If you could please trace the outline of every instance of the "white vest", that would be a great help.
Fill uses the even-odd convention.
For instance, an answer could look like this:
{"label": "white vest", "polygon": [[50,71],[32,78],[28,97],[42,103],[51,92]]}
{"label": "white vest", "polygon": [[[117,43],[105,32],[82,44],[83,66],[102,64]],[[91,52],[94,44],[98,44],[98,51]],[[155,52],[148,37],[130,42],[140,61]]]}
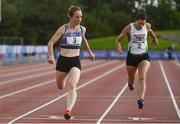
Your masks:
{"label": "white vest", "polygon": [[139,54],[146,53],[148,49],[147,40],[147,31],[148,33],[147,29],[146,24],[141,28],[143,29],[138,30],[136,29],[134,23],[131,23],[130,26],[131,32],[130,30],[130,35],[131,39],[128,45],[128,51],[132,54]]}

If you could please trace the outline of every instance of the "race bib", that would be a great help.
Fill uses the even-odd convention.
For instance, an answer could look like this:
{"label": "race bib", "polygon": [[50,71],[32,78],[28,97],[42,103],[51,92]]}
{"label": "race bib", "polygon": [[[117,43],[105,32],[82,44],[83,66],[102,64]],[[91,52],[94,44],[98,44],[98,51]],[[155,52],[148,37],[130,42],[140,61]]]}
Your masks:
{"label": "race bib", "polygon": [[133,49],[145,49],[146,47],[147,46],[143,43],[132,43],[131,46]]}
{"label": "race bib", "polygon": [[67,44],[73,45],[74,44],[81,44],[82,40],[82,37],[67,37]]}
{"label": "race bib", "polygon": [[131,51],[129,51],[133,54],[140,54],[146,52],[146,45],[142,43],[132,43],[131,46]]}

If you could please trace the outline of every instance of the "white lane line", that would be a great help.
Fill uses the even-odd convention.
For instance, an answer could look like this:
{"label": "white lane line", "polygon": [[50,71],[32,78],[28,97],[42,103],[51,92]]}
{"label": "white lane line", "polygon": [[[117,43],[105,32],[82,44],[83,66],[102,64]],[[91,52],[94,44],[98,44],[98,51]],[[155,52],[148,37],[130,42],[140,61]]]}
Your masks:
{"label": "white lane line", "polygon": [[172,101],[174,106],[179,119],[180,119],[180,111],[178,106],[174,95],[169,82],[163,67],[162,63],[159,61],[159,63],[163,76],[165,80],[165,82],[169,91],[171,98]]}
{"label": "white lane line", "polygon": [[24,77],[13,79],[5,81],[2,81],[0,84],[1,85],[7,84],[10,83],[17,81],[28,79],[34,78],[47,75],[53,73],[55,73],[55,71],[48,71],[50,72],[45,72],[40,74],[36,74]]}
{"label": "white lane line", "polygon": [[[46,62],[42,62],[44,63],[30,64],[25,64],[21,66],[17,67],[14,65],[13,64],[13,68],[9,67],[8,68],[4,67],[0,67],[0,74],[3,73],[9,73],[9,71],[13,71],[17,72],[18,71],[27,70],[31,68],[42,68],[46,66],[48,66],[50,65]],[[103,61],[100,60],[96,61],[95,61],[91,63],[91,61],[87,60],[85,61],[88,61],[82,64],[83,65],[90,65],[96,62],[98,63]]]}
{"label": "white lane line", "polygon": [[[9,122],[7,123],[10,124],[11,124],[20,119],[34,112],[47,106],[53,103],[66,96],[68,93],[66,93],[62,95],[44,104],[26,113],[17,117]],[[114,68],[104,73],[89,81],[84,83],[85,84],[80,85],[77,89],[78,90],[96,81],[104,77],[117,70],[125,66],[125,64],[123,64],[118,66],[117,66]]]}
{"label": "white lane line", "polygon": [[[51,83],[55,81],[55,78],[54,80],[50,80],[45,82],[42,82],[36,85],[26,88],[13,92],[2,96],[0,96],[0,99],[14,95],[20,93],[33,89],[38,87],[43,86],[47,84]],[[113,61],[99,65],[86,69],[82,70],[82,74],[83,73],[93,70],[106,66],[112,64],[116,62],[114,61]]]}
{"label": "white lane line", "polygon": [[51,83],[55,81],[55,78],[54,80],[50,80],[36,85],[26,88],[19,90],[15,92],[10,93],[2,96],[0,96],[0,99],[14,95],[20,93],[33,89],[38,87],[43,86],[47,84]]}
{"label": "white lane line", "polygon": [[[10,68],[12,67],[4,68],[2,67],[1,69],[0,67],[1,71],[0,72],[5,73],[9,73],[9,71],[15,71],[15,72],[28,69],[31,68],[35,68],[44,67],[45,66],[49,64],[47,64],[45,65],[45,63],[42,63],[42,66],[39,62],[38,64],[28,65],[30,64],[23,65],[24,67],[19,66],[21,67],[16,67]],[[43,64],[44,64],[44,65],[43,65]]]}
{"label": "white lane line", "polygon": [[45,70],[50,69],[48,70],[55,68],[53,67],[54,68],[50,67],[44,67],[46,68],[42,67],[44,68],[38,68],[34,69],[30,68],[27,70],[22,71],[18,72],[16,72],[5,74],[1,74],[0,76],[1,78],[4,77],[2,78],[6,77],[20,74],[29,73],[38,71]]}
{"label": "white lane line", "polygon": [[120,97],[127,87],[128,86],[127,83],[126,84],[123,88],[118,94],[114,100],[108,108],[97,121],[97,123],[95,124],[100,124],[101,122],[104,118],[106,116],[116,103]]}
{"label": "white lane line", "polygon": [[[27,64],[23,66],[25,67],[21,67],[9,68],[11,67],[5,68],[7,67],[3,68],[0,67],[0,72],[2,72],[3,74],[0,74],[0,77],[4,77],[3,76],[8,74],[4,74],[5,73],[7,73],[11,75],[11,73],[12,73],[13,75],[15,73],[16,75],[18,71],[19,72],[20,70],[20,72],[26,70],[28,70],[34,68],[43,68],[47,66],[52,66],[54,65],[50,65],[47,63],[42,63],[41,65],[39,62],[37,66],[37,64],[29,65]],[[94,62],[93,63],[89,62],[87,63],[82,64],[82,66],[87,65],[91,65],[92,64],[93,66]],[[17,71],[15,72],[13,72],[10,73],[9,71]],[[94,61],[98,63],[101,61]],[[43,64],[45,65],[42,65]]]}
{"label": "white lane line", "polygon": [[[1,77],[6,77],[20,74],[32,72],[44,70],[49,68],[50,69],[54,69],[55,67],[56,66],[52,66],[50,67],[42,67],[36,68],[38,67],[32,67],[37,69],[35,69],[29,68],[22,71],[18,71],[6,74],[5,72],[5,74],[1,74],[0,77],[3,78]],[[83,66],[91,65],[94,63],[86,63],[88,64],[84,64]],[[97,61],[97,63],[98,63],[98,62]]]}
{"label": "white lane line", "polygon": [[[36,74],[29,76],[19,78],[15,79],[8,80],[0,82],[0,85],[2,85],[10,83],[17,81],[28,79],[35,78],[40,76],[47,75],[51,73],[55,72],[54,69],[53,71],[41,73],[42,74]],[[84,64],[84,66],[93,65],[95,64],[92,63],[88,63],[90,64]]]}

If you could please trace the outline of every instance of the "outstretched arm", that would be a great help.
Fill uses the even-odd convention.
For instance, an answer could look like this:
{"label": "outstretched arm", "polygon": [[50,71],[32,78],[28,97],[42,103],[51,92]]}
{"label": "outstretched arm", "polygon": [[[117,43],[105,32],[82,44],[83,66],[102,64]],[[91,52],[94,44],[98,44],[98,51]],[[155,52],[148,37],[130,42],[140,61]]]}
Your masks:
{"label": "outstretched arm", "polygon": [[158,40],[155,34],[151,28],[151,26],[148,22],[146,25],[148,30],[148,36],[149,34],[152,38],[152,42],[158,45],[159,45]]}
{"label": "outstretched arm", "polygon": [[63,26],[61,26],[52,37],[49,41],[48,44],[48,63],[50,64],[54,64],[55,62],[53,51],[53,46],[58,40],[62,35],[64,33],[65,27]]}
{"label": "outstretched arm", "polygon": [[88,50],[89,54],[89,58],[93,61],[95,58],[95,57],[90,48],[87,40],[85,36],[85,33],[86,29],[84,29],[84,34],[83,32],[82,40],[84,47]]}
{"label": "outstretched arm", "polygon": [[121,43],[122,41],[130,31],[130,25],[129,25],[125,27],[117,38],[115,42],[115,46],[117,51],[122,52]]}

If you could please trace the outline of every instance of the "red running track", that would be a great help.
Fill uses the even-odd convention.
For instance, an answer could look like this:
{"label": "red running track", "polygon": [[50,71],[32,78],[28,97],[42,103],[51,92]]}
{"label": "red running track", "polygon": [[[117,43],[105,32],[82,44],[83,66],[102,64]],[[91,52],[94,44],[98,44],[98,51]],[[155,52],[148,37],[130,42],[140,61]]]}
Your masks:
{"label": "red running track", "polygon": [[55,77],[55,67],[46,63],[42,63],[26,65],[17,65],[0,67],[0,123],[72,123],[180,123],[180,83],[179,85],[180,66],[173,61],[153,61],[150,69],[147,75],[147,89],[144,109],[139,110],[137,106],[138,92],[138,83],[135,84],[135,91],[129,91],[127,87],[127,75],[124,61],[113,60],[113,61],[98,60],[93,62],[84,60],[82,62],[82,68],[81,77],[78,86],[78,98],[75,106],[72,112],[72,119],[68,121],[63,119],[63,114],[66,103],[65,97],[67,94],[67,89],[61,91],[56,88]]}

